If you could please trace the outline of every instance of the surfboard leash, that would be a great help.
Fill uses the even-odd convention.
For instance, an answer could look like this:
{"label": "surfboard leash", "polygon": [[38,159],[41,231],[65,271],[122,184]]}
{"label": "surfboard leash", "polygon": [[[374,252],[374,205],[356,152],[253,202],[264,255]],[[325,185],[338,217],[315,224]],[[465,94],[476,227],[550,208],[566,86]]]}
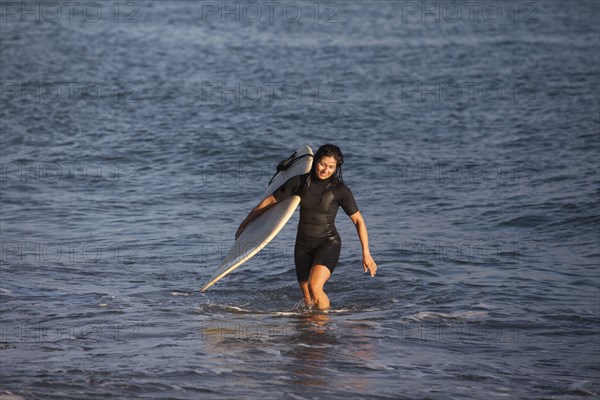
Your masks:
{"label": "surfboard leash", "polygon": [[313,157],[313,154],[311,154],[307,153],[296,157],[297,152],[295,150],[294,152],[288,159],[280,161],[277,166],[276,168],[276,172],[272,177],[269,182],[267,186],[269,186],[272,182],[279,172],[287,170],[290,167],[301,159],[308,156]]}

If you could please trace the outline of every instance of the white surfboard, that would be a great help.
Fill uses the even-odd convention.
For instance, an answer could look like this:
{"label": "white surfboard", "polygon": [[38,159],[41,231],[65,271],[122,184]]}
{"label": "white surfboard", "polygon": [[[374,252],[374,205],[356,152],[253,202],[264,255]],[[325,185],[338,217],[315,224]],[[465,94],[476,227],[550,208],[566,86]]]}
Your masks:
{"label": "white surfboard", "polygon": [[[202,287],[201,292],[205,291],[221,279],[254,256],[261,250],[276,236],[291,217],[300,202],[300,197],[295,195],[276,204],[248,224],[242,233],[233,244],[225,258],[206,284]],[[287,169],[279,172],[272,178],[262,199],[270,195],[291,177],[309,172],[312,165],[312,149],[306,144],[295,151],[287,160],[290,164]]]}

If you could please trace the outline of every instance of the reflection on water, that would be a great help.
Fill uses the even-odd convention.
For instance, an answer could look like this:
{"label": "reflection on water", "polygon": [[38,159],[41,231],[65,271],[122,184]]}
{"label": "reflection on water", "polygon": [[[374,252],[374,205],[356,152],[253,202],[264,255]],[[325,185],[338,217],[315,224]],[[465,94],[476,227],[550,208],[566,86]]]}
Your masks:
{"label": "reflection on water", "polygon": [[338,344],[337,332],[337,325],[331,319],[327,313],[321,312],[307,312],[299,316],[298,333],[299,331],[299,343],[307,345],[332,344]]}
{"label": "reflection on water", "polygon": [[[367,324],[347,324],[324,313],[313,313],[304,314],[298,317],[297,325],[299,334],[297,344],[287,354],[294,359],[290,365],[289,370],[293,377],[293,383],[301,388],[308,389],[316,387],[334,390],[342,389],[363,392],[369,388],[369,381],[364,375],[365,365],[373,363],[376,357],[375,344],[369,337],[369,331],[372,327]],[[347,370],[344,374],[339,373],[340,369]]]}
{"label": "reflection on water", "polygon": [[[202,343],[202,352],[209,356],[213,371],[220,373],[235,373],[245,370],[245,363],[256,363],[257,358],[265,357],[269,360],[264,369],[273,368],[283,372],[282,377],[303,393],[318,388],[320,392],[331,390],[346,389],[362,391],[368,389],[369,383],[364,374],[365,369],[369,369],[368,365],[376,362],[376,343],[368,336],[373,328],[370,324],[344,321],[339,315],[332,315],[325,312],[305,311],[282,317],[271,314],[258,313],[210,315],[211,320],[202,320],[196,332]],[[233,354],[241,362],[236,365],[226,364],[227,354]],[[344,374],[339,373],[340,369],[346,370]]]}
{"label": "reflection on water", "polygon": [[336,326],[327,314],[318,312],[307,312],[298,316],[295,322],[297,334],[295,345],[286,353],[292,359],[289,365],[289,372],[295,385],[308,389],[318,387],[322,389],[327,389],[335,378],[326,366],[335,358],[336,346],[339,343]]}

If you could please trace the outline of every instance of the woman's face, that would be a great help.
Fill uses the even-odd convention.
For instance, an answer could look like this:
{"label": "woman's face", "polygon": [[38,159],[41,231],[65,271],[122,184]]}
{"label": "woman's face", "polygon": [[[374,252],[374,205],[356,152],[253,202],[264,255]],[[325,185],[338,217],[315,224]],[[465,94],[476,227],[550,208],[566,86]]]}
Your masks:
{"label": "woman's face", "polygon": [[317,162],[316,169],[316,174],[319,179],[324,180],[329,178],[335,173],[336,169],[337,163],[334,157],[330,156],[324,156]]}

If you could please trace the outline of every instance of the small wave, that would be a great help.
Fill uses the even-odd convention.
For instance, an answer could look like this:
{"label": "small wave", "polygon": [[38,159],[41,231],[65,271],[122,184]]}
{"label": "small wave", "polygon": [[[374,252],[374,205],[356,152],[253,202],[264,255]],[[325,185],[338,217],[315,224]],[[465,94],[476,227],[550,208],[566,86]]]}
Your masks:
{"label": "small wave", "polygon": [[245,309],[237,306],[232,306],[226,305],[228,306],[222,306],[223,309],[239,313],[250,313],[253,311]]}
{"label": "small wave", "polygon": [[277,316],[297,316],[302,315],[306,312],[296,311],[284,311],[280,312],[275,312],[274,314]]}
{"label": "small wave", "polygon": [[368,363],[364,365],[366,367],[373,370],[393,371],[396,369],[393,367],[377,363]]}
{"label": "small wave", "polygon": [[308,309],[301,311],[300,310],[294,311],[278,311],[273,313],[274,315],[279,316],[298,316],[302,315],[303,316],[313,314],[328,314],[343,313],[350,312],[350,309],[330,309],[332,308],[324,310],[314,309]]}
{"label": "small wave", "polygon": [[217,312],[223,312],[230,313],[239,314],[260,313],[257,311],[248,310],[237,306],[226,305],[222,305],[218,304],[209,303],[202,305],[196,307],[195,310],[198,312],[204,313],[208,312],[212,313]]}
{"label": "small wave", "polygon": [[4,392],[0,394],[0,400],[24,400],[24,398],[18,395],[16,395],[9,391],[4,391]]}
{"label": "small wave", "polygon": [[419,321],[429,319],[456,319],[460,320],[473,319],[479,319],[487,317],[488,313],[484,311],[469,311],[458,313],[447,313],[427,311],[422,311],[415,314],[405,317],[408,319],[415,320]]}
{"label": "small wave", "polygon": [[325,310],[321,310],[308,307],[305,306],[303,300],[295,304],[291,309],[278,311],[268,310],[252,310],[232,305],[208,303],[195,307],[195,311],[202,313],[212,313],[219,312],[237,314],[247,314],[281,316],[298,316],[312,314],[320,314],[343,313],[354,311],[348,308],[332,308]]}
{"label": "small wave", "polygon": [[170,293],[170,295],[175,296],[191,296],[194,294],[190,292],[180,292],[174,291]]}

